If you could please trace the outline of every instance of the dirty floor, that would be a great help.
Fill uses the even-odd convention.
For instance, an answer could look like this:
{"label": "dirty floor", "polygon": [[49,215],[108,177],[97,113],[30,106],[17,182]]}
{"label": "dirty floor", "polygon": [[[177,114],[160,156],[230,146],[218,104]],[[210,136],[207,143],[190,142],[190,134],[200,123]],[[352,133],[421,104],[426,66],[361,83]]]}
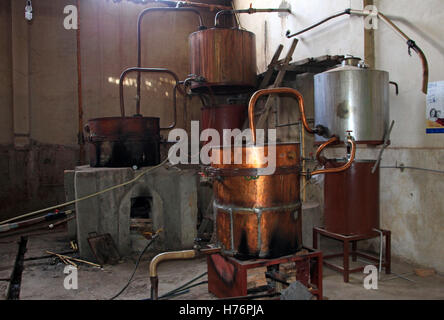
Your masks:
{"label": "dirty floor", "polygon": [[[57,300],[72,299],[105,300],[109,299],[117,293],[127,283],[139,254],[135,253],[132,257],[125,258],[118,264],[114,266],[106,266],[102,269],[81,264],[78,273],[78,290],[66,290],[63,285],[65,277],[64,271],[65,265],[52,258],[25,261],[20,294],[20,299],[44,299]],[[441,273],[426,277],[420,277],[414,274],[414,269],[418,267],[395,259],[392,263],[392,274],[388,275],[382,273],[377,290],[366,290],[363,285],[363,280],[366,275],[361,273],[351,274],[349,283],[344,283],[340,274],[325,267],[323,281],[325,297],[331,300],[358,299],[444,299],[444,277]],[[206,263],[204,259],[166,262],[159,266],[159,295],[172,290],[206,271]],[[47,255],[46,250],[57,252],[69,251],[66,232],[62,230],[51,234],[29,235],[25,259]],[[140,300],[149,298],[149,277],[148,272],[149,260],[154,254],[145,254],[133,279],[129,286],[117,299],[129,299]],[[0,238],[0,299],[5,299],[4,293],[7,287],[6,279],[10,277],[17,252],[17,237]],[[206,284],[190,289],[189,293],[173,298],[176,299],[216,299],[207,290]],[[207,280],[205,276],[198,281]],[[364,263],[362,260],[356,263]]]}

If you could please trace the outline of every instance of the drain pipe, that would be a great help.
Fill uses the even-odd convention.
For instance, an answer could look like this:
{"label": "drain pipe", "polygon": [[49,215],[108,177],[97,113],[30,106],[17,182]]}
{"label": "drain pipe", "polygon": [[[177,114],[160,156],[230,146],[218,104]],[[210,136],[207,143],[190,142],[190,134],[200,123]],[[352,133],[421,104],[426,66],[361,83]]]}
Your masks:
{"label": "drain pipe", "polygon": [[174,260],[187,260],[196,258],[201,256],[204,254],[212,254],[220,252],[221,248],[211,248],[201,249],[197,248],[195,249],[178,251],[166,252],[159,254],[152,259],[150,263],[149,270],[151,286],[151,300],[158,300],[158,277],[157,268],[159,264],[165,261]]}

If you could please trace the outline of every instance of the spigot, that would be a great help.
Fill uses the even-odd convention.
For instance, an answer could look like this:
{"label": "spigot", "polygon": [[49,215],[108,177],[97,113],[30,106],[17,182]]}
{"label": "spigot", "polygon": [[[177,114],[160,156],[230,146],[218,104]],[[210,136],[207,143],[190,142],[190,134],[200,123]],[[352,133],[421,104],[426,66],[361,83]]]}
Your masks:
{"label": "spigot", "polygon": [[349,160],[351,156],[351,154],[352,142],[350,141],[355,141],[354,137],[351,134],[352,130],[348,130],[346,131],[347,135],[346,138],[347,150],[346,159]]}

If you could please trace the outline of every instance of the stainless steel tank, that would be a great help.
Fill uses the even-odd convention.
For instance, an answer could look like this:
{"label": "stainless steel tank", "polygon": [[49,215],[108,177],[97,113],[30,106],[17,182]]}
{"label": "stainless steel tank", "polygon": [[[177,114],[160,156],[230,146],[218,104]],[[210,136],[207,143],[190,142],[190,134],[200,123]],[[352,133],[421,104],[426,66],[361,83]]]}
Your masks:
{"label": "stainless steel tank", "polygon": [[[389,125],[389,72],[368,68],[359,63],[359,58],[350,57],[345,59],[340,67],[315,75],[314,82],[315,124],[327,127],[329,135],[337,135],[341,141],[346,141],[346,131],[351,130],[356,142],[362,144],[382,144]],[[326,137],[316,136],[315,142],[320,143],[326,141]]]}

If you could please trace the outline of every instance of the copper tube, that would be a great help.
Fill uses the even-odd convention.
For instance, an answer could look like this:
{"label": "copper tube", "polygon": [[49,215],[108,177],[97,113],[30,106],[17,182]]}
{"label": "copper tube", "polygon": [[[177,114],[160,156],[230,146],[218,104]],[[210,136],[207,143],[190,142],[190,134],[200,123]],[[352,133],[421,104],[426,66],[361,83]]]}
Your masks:
{"label": "copper tube", "polygon": [[[423,70],[423,74],[422,89],[423,93],[427,94],[428,78],[429,71],[428,68],[428,63],[425,55],[422,50],[418,47],[414,41],[410,38],[398,27],[388,18],[382,13],[378,11],[377,17],[387,24],[406,41],[409,49],[409,55],[412,48],[418,55],[421,61]],[[365,11],[361,10],[357,10],[351,9],[350,14],[361,16],[366,16],[368,15]]]}
{"label": "copper tube", "polygon": [[335,136],[334,136],[324,143],[320,145],[316,152],[316,158],[319,164],[324,165],[326,162],[327,161],[325,157],[321,156],[322,151],[329,145],[339,141],[339,138]]}
{"label": "copper tube", "polygon": [[[161,130],[174,128],[176,124],[177,111],[176,100],[176,92],[179,87],[179,78],[175,73],[170,70],[162,68],[140,68],[132,67],[134,68],[129,68],[123,71],[120,77],[119,83],[120,103],[121,115],[123,119],[125,116],[124,95],[123,86],[123,82],[127,74],[131,72],[138,72],[138,74],[143,73],[166,73],[172,76],[175,81],[175,85],[173,89],[173,109],[174,119],[173,123],[169,126],[164,128],[160,128]],[[140,110],[137,110],[137,114],[139,114]]]}
{"label": "copper tube", "polygon": [[299,110],[301,115],[301,120],[304,127],[307,132],[314,134],[316,131],[310,128],[306,119],[304,104],[303,96],[296,89],[285,87],[281,87],[283,88],[278,88],[264,89],[256,91],[250,99],[248,112],[249,118],[249,123],[252,133],[253,143],[256,144],[256,130],[254,122],[254,108],[256,103],[260,96],[268,94],[274,94],[285,93],[293,95],[297,98],[299,106]]}
{"label": "copper tube", "polygon": [[198,256],[198,252],[195,250],[182,250],[184,251],[179,251],[165,252],[157,255],[152,259],[150,263],[149,270],[151,286],[151,297],[154,301],[158,299],[158,283],[157,266],[162,262],[170,260],[181,260],[192,259]]}
{"label": "copper tube", "polygon": [[183,251],[178,251],[166,252],[156,255],[151,261],[150,263],[149,270],[150,277],[157,277],[157,266],[162,262],[170,260],[181,260],[192,259],[196,257],[197,255],[197,251],[195,250],[181,250]]}
{"label": "copper tube", "polygon": [[[346,164],[341,167],[326,169],[314,170],[316,171],[311,172],[310,177],[320,174],[336,173],[341,172],[347,170],[352,164],[355,158],[356,146],[356,142],[351,138],[346,139],[348,140],[348,141],[351,145],[352,146],[350,158]],[[327,143],[322,144],[324,145],[328,144],[328,140]],[[331,138],[329,141],[332,140]]]}
{"label": "copper tube", "polygon": [[83,111],[82,88],[82,84],[81,61],[81,49],[80,26],[80,0],[77,0],[76,5],[77,5],[78,15],[77,21],[76,40],[77,44],[76,48],[77,60],[77,84],[78,106],[78,133],[79,155],[79,163],[83,165],[85,160],[85,149],[84,147],[85,143],[83,135]]}
{"label": "copper tube", "polygon": [[[154,8],[149,8],[145,9],[139,14],[137,24],[137,67],[141,69],[141,26],[142,18],[147,14],[151,12],[157,12],[161,11],[168,12],[168,11],[175,12],[190,12],[196,14],[198,18],[199,22],[199,29],[204,29],[203,19],[200,13],[197,9],[191,8],[183,8],[177,7],[173,8],[163,7],[158,7]],[[138,71],[137,80],[137,92],[136,109],[136,113],[139,114],[140,112],[140,101],[141,79],[141,75]],[[181,92],[181,88],[179,86],[179,92]]]}

